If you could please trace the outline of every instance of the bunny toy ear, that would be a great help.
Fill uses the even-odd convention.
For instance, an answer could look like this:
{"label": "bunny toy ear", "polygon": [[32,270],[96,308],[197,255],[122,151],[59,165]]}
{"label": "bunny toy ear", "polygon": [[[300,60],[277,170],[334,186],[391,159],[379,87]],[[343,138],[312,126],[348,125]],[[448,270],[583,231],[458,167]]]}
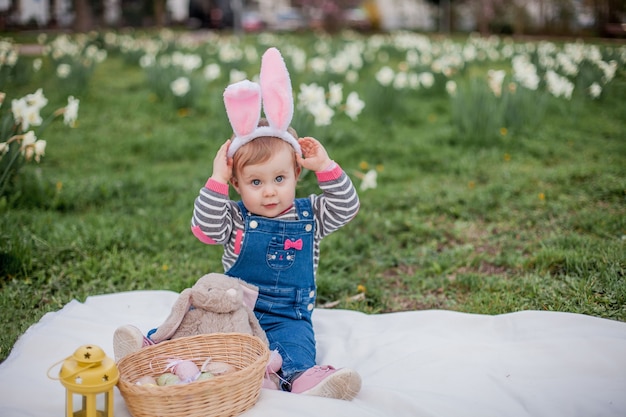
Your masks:
{"label": "bunny toy ear", "polygon": [[[293,115],[294,107],[292,90],[290,78],[286,65],[278,49],[270,48],[263,54],[260,73],[260,85],[246,80],[228,86],[224,93],[224,101],[229,119],[235,135],[228,151],[228,156],[232,157],[239,148],[254,139],[263,136],[278,137],[291,145],[297,153],[301,155],[301,149],[297,139],[287,131],[290,125]],[[258,126],[262,104],[269,126]]]}
{"label": "bunny toy ear", "polygon": [[176,331],[182,322],[185,315],[191,306],[191,298],[192,290],[188,288],[181,292],[179,296],[172,307],[170,314],[163,324],[158,327],[155,333],[150,336],[151,340],[156,343],[169,339]]}

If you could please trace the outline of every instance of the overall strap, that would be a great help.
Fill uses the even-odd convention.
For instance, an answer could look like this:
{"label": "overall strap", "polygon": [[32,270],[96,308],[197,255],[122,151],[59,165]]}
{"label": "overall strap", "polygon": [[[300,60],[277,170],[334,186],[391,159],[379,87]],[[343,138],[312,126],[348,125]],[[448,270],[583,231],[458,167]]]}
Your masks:
{"label": "overall strap", "polygon": [[245,222],[245,219],[248,214],[248,212],[244,205],[242,201],[241,200],[237,202],[237,203],[242,213],[242,215]]}
{"label": "overall strap", "polygon": [[313,207],[310,198],[300,198],[295,200],[295,205],[298,217],[301,220],[309,220],[313,218],[312,216],[313,212]]}

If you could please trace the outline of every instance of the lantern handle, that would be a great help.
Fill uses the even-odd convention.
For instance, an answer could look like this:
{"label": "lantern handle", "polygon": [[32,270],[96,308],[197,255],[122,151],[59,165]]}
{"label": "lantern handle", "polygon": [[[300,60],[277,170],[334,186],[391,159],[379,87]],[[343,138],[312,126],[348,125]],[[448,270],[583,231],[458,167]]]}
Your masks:
{"label": "lantern handle", "polygon": [[[55,377],[50,375],[50,371],[59,364],[71,358],[73,356],[69,356],[56,362],[48,368],[47,375],[49,379],[56,380],[61,380],[61,378],[59,377]],[[97,362],[93,362],[73,373],[66,376],[67,378],[72,377],[87,369],[88,369],[98,364]]]}

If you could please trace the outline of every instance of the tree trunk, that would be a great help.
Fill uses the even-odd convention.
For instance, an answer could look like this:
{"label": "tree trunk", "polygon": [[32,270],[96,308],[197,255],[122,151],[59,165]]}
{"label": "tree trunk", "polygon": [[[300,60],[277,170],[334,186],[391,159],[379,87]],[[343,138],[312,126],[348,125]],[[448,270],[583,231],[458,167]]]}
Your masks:
{"label": "tree trunk", "polygon": [[441,0],[439,8],[440,16],[440,32],[444,33],[449,34],[451,30],[451,11],[450,0]]}
{"label": "tree trunk", "polygon": [[89,0],[74,0],[75,19],[73,23],[73,29],[77,32],[87,32],[93,28],[93,15],[91,7]]}
{"label": "tree trunk", "polygon": [[476,19],[477,28],[480,34],[484,36],[488,35],[490,31],[489,26],[493,17],[491,0],[475,0],[473,3],[474,14]]}
{"label": "tree trunk", "polygon": [[57,0],[49,0],[49,15],[48,28],[52,29],[56,29],[58,27],[57,10]]}
{"label": "tree trunk", "polygon": [[159,28],[163,27],[167,24],[166,19],[165,4],[166,0],[154,0],[154,7],[153,11],[154,11],[155,26]]}
{"label": "tree trunk", "polygon": [[7,9],[0,11],[0,32],[4,32],[6,29],[9,22],[9,17],[13,14],[19,10],[19,0],[9,0],[9,5]]}

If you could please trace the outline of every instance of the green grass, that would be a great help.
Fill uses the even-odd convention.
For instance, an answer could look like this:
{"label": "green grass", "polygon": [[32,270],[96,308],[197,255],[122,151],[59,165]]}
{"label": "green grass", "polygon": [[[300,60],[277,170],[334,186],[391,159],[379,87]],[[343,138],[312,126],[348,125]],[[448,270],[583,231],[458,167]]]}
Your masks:
{"label": "green grass", "polygon": [[[541,123],[489,143],[468,142],[452,128],[449,98],[443,94],[403,94],[403,103],[384,117],[365,112],[356,123],[338,116],[331,127],[311,132],[325,143],[330,153],[359,184],[355,174],[363,161],[371,167],[382,165],[377,188],[361,192],[362,209],[353,222],[324,241],[318,277],[320,303],[341,300],[339,307],[374,313],[420,309],[444,309],[483,314],[498,314],[527,309],[573,312],[626,321],[626,123],[626,79],[622,68],[601,100],[552,100]],[[128,290],[157,289],[181,291],[206,272],[221,271],[221,248],[201,245],[188,230],[194,197],[210,174],[214,151],[231,134],[219,98],[224,85],[214,86],[187,115],[177,112],[170,103],[154,100],[142,70],[113,55],[96,68],[89,90],[82,94],[77,128],[69,130],[57,123],[44,132],[49,148],[41,165],[27,165],[20,178],[21,197],[0,207],[0,304],[1,312],[0,359],[5,359],[19,335],[48,312],[57,310],[73,299],[84,300],[87,296]],[[52,108],[64,105],[64,95],[55,88],[55,80],[41,77],[15,89],[14,97],[43,87]],[[298,195],[304,196],[317,190],[312,174],[304,175]],[[361,285],[367,295],[364,300],[350,301]]]}

